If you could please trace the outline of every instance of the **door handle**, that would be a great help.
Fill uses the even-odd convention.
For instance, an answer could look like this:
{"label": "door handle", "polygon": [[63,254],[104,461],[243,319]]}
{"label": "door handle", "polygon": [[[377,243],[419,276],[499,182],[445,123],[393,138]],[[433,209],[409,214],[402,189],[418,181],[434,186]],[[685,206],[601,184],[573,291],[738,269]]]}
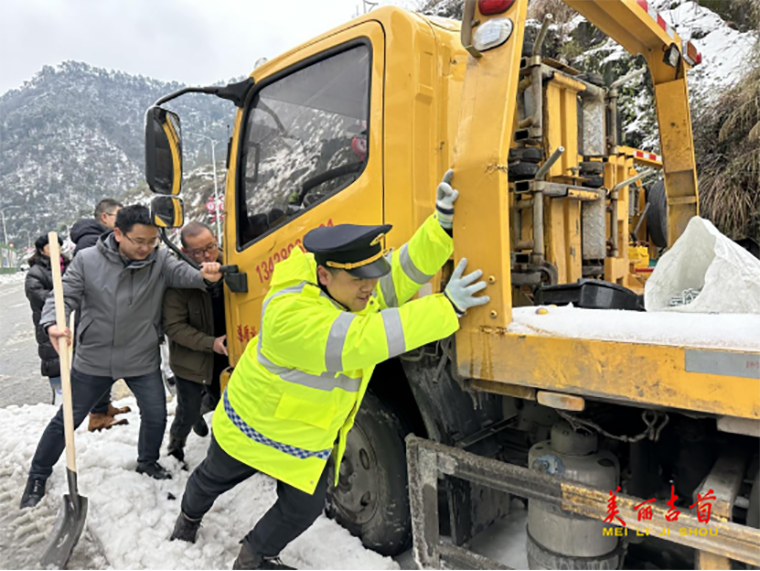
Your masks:
{"label": "door handle", "polygon": [[226,283],[231,292],[236,293],[248,293],[247,277],[247,273],[239,271],[238,265],[222,265],[220,269],[224,277]]}

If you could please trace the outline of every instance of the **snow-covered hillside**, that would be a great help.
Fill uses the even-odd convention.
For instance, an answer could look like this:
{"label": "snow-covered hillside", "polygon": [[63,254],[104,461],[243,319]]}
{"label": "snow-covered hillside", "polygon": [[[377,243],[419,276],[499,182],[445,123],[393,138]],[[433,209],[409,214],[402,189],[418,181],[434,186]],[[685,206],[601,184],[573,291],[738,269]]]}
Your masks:
{"label": "snow-covered hillside", "polygon": [[[5,213],[8,242],[17,242],[29,232],[34,240],[37,235],[50,230],[63,230],[79,218],[91,216],[96,202],[105,197],[123,198],[126,191],[144,181],[144,111],[160,97],[183,87],[180,83],[169,83],[94,67],[78,62],[65,62],[54,67],[48,66],[19,88],[5,93],[0,99],[0,209],[9,208]],[[167,106],[181,113],[184,130],[184,159],[187,170],[210,163],[211,149],[206,136],[220,142],[226,140],[235,108],[230,102],[207,96],[191,95]],[[216,157],[224,157],[224,144],[217,144]]]}
{"label": "snow-covered hillside", "polygon": [[698,46],[704,61],[690,72],[690,89],[696,94],[703,94],[709,98],[717,94],[736,83],[741,77],[745,70],[754,45],[760,39],[757,31],[741,31],[731,26],[716,13],[692,0],[655,0],[654,4],[667,22],[671,23],[683,40],[691,40]]}

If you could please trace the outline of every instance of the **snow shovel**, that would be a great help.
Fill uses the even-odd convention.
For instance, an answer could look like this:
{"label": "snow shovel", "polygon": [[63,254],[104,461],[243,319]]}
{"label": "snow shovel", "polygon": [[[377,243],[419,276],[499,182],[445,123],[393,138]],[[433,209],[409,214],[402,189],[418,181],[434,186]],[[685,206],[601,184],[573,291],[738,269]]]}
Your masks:
{"label": "snow shovel", "polygon": [[[59,345],[60,370],[62,379],[64,430],[67,465],[67,477],[69,492],[63,496],[63,507],[53,531],[53,537],[41,560],[41,567],[64,569],[84,529],[88,505],[88,499],[78,493],[75,453],[73,411],[70,373],[73,344],[69,346],[65,345],[65,340],[61,339]],[[66,325],[63,290],[60,264],[58,263],[60,252],[57,233],[49,232],[50,254],[57,327],[63,331]],[[71,313],[70,328],[73,336],[74,322],[74,312]]]}

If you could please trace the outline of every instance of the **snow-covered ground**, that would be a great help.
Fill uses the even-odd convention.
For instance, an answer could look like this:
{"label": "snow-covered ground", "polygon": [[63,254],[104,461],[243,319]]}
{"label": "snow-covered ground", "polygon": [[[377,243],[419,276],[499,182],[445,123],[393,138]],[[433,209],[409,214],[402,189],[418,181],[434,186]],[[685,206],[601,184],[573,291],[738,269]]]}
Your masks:
{"label": "snow-covered ground", "polygon": [[17,272],[13,274],[0,274],[0,285],[7,284],[11,284],[24,281],[27,272]]}
{"label": "snow-covered ground", "polygon": [[[139,419],[134,398],[118,401],[119,406],[128,405],[134,410],[126,416],[130,425],[117,427],[102,433],[88,433],[84,423],[76,432],[76,450],[81,494],[88,497],[87,533],[74,552],[81,566],[83,551],[91,568],[138,569],[229,569],[239,550],[239,542],[276,499],[275,481],[266,476],[256,475],[221,497],[205,518],[196,543],[170,542],[169,537],[179,510],[181,497],[190,472],[183,470],[174,458],[161,458],[161,464],[173,473],[174,480],[157,481],[135,473]],[[40,435],[55,410],[51,405],[0,408],[0,528],[4,527],[5,539],[0,533],[0,568],[35,568],[54,523],[66,488],[64,455],[49,480],[46,498],[34,509],[21,511],[18,507],[30,462]],[[321,516],[309,530],[287,547],[282,556],[284,563],[303,569],[399,569],[395,561],[364,548],[359,540],[333,521]],[[192,470],[204,458],[208,440],[190,434],[185,458]],[[168,403],[168,411],[173,416],[174,403]]]}

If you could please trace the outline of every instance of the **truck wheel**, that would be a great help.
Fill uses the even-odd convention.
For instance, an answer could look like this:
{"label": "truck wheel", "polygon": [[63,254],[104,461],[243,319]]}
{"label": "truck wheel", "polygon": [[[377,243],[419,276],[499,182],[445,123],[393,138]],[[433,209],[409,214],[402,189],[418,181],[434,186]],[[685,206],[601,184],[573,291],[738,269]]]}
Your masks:
{"label": "truck wheel", "polygon": [[650,205],[647,215],[647,227],[651,240],[657,247],[662,248],[667,247],[668,228],[667,217],[667,198],[665,192],[664,181],[661,180],[656,182],[652,185],[647,193],[647,201]]}
{"label": "truck wheel", "polygon": [[396,555],[408,548],[411,543],[411,520],[408,494],[406,456],[404,438],[406,434],[396,412],[371,393],[367,392],[357,415],[354,427],[348,434],[346,451],[341,466],[338,486],[333,488],[334,468],[330,469],[327,503],[327,516],[335,519],[353,534],[361,538],[365,546],[387,556]]}

